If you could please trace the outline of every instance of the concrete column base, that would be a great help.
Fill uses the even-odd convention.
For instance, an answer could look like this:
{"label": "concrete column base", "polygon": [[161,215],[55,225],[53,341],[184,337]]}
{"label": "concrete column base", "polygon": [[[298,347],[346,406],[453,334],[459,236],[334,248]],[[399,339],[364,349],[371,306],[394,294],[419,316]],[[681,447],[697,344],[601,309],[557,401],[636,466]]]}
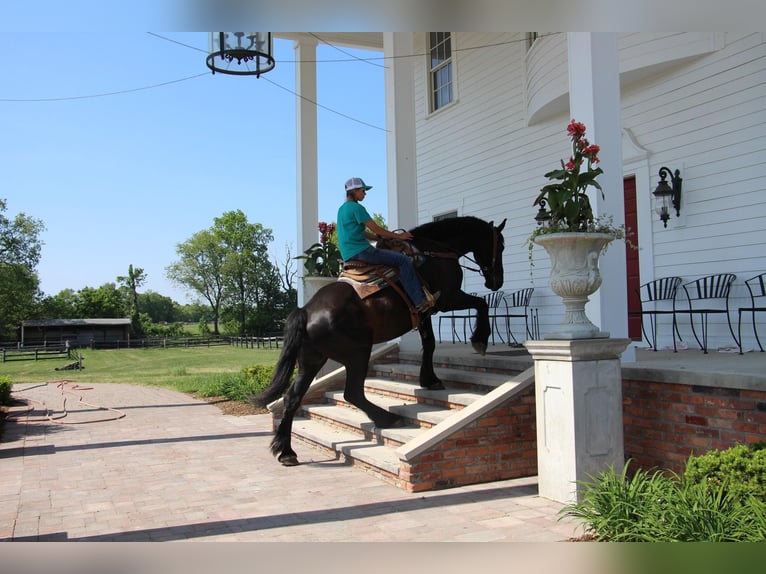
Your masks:
{"label": "concrete column base", "polygon": [[531,340],[523,343],[535,360],[535,381],[537,429],[538,483],[540,496],[563,503],[575,502],[579,499],[578,482],[588,480],[610,466],[621,472],[624,464],[622,401],[622,386],[620,356],[630,342],[630,339],[579,339],[575,340]]}

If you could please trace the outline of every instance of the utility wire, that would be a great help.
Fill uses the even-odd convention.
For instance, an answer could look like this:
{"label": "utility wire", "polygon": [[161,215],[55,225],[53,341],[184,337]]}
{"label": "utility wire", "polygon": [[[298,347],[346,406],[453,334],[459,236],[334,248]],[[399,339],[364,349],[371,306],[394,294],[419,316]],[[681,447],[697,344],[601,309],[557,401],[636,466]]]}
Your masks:
{"label": "utility wire", "polygon": [[[205,72],[196,75],[151,85],[135,88],[103,93],[79,96],[40,98],[0,98],[0,102],[45,102],[66,101],[106,97],[148,90],[194,79],[209,75]],[[277,63],[330,63],[358,61],[385,68],[385,65],[374,63],[374,60],[381,60],[427,56],[427,53],[419,53],[386,57],[364,58],[358,57],[336,46],[313,33],[308,33],[316,39],[350,57],[352,59],[330,60],[282,60]],[[266,81],[275,86],[305,100],[318,107],[347,119],[384,132],[389,131],[384,128],[362,121],[321,104],[297,93],[263,76]],[[527,42],[526,38],[462,48],[453,48],[453,52],[467,51],[501,46],[521,42]],[[146,33],[152,36],[199,52],[208,53],[206,50],[151,32]],[[551,34],[537,36],[541,38]]]}
{"label": "utility wire", "polygon": [[127,89],[118,91],[78,96],[42,98],[28,98],[24,99],[12,98],[0,98],[0,102],[46,102],[63,101],[96,98],[118,95],[152,89],[197,78],[208,75],[207,72],[183,78],[137,88]]}

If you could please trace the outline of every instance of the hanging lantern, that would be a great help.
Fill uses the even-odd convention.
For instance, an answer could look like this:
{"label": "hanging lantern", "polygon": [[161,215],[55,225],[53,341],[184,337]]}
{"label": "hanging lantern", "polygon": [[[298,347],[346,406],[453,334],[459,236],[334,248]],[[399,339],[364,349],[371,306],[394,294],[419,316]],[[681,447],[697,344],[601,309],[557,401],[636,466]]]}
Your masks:
{"label": "hanging lantern", "polygon": [[209,32],[209,53],[206,60],[207,66],[212,70],[213,74],[217,72],[234,75],[254,75],[258,77],[263,73],[271,71],[275,66],[275,61],[273,55],[273,44],[272,33],[266,32]]}

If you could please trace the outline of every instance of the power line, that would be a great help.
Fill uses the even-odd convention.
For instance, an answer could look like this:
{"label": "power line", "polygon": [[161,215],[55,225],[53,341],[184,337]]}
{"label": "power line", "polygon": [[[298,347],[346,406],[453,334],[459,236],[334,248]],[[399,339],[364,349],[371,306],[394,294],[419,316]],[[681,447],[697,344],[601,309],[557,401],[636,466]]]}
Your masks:
{"label": "power line", "polygon": [[318,107],[345,118],[361,124],[384,132],[388,132],[388,130],[352,117],[314,101],[291,90],[277,83],[270,80],[266,76],[261,76],[261,79],[263,79],[275,86],[280,88]]}
{"label": "power line", "polygon": [[[209,75],[205,72],[196,75],[151,85],[117,91],[79,96],[40,98],[0,98],[0,102],[47,102],[66,101],[97,98],[119,95],[152,89]],[[419,53],[386,57],[364,58],[358,57],[336,46],[310,31],[309,34],[325,44],[349,56],[352,59],[328,60],[282,60],[277,63],[333,63],[358,61],[385,68],[384,64],[376,64],[372,60],[381,60],[427,56],[427,53]],[[389,130],[363,121],[323,105],[297,93],[263,76],[266,81],[277,87],[305,100],[318,107],[347,119],[384,132]],[[452,52],[458,52],[489,48],[512,44],[520,42],[527,42],[525,38],[477,46],[460,48],[453,48]],[[153,32],[147,32],[147,34],[192,50],[206,53],[208,51]],[[541,38],[550,34],[537,36]]]}
{"label": "power line", "polygon": [[122,90],[111,92],[77,96],[41,98],[0,98],[0,102],[49,102],[75,100],[95,98],[105,97],[118,95],[151,89],[185,81],[208,75],[208,72],[203,73],[178,79],[141,87]]}

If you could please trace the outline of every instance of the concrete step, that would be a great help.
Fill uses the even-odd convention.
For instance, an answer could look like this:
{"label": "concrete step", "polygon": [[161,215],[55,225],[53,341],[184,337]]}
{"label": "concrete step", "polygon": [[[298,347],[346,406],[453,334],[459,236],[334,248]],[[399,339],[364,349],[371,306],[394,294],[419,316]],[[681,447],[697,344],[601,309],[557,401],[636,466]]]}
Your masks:
{"label": "concrete step", "polygon": [[[465,386],[480,386],[490,390],[506,382],[513,375],[465,370],[455,368],[435,367],[435,372],[446,386],[458,384]],[[381,363],[375,365],[370,369],[373,376],[381,378],[401,379],[417,383],[419,377],[420,365],[408,363]]]}
{"label": "concrete step", "polygon": [[[535,363],[525,348],[513,348],[498,345],[490,347],[484,356],[472,351],[468,345],[458,345],[452,346],[442,345],[437,347],[433,357],[433,362],[437,370],[441,367],[449,368],[454,367],[471,370],[508,373],[513,372],[520,373]],[[423,352],[415,351],[400,350],[398,356],[398,362],[420,364]]]}
{"label": "concrete step", "polygon": [[[293,432],[299,439],[322,447],[343,455],[353,461],[358,460],[395,478],[399,475],[400,462],[394,448],[363,437],[356,433],[326,424],[320,421],[304,418],[295,418],[293,425]],[[401,431],[404,429],[395,429]]]}
{"label": "concrete step", "polygon": [[486,395],[511,380],[532,364],[523,356],[468,356],[463,348],[462,354],[441,356],[436,363],[436,372],[447,388],[436,392],[419,387],[420,354],[414,353],[372,364],[365,382],[365,393],[370,401],[384,409],[402,416],[410,423],[406,428],[380,429],[360,410],[345,401],[343,390],[329,385],[315,396],[314,403],[304,404],[293,425],[293,433],[297,439],[325,451],[333,452],[339,457],[400,487],[417,489],[426,483],[413,481],[410,473],[400,477],[401,465],[397,449],[408,449],[407,445],[433,439],[436,426],[448,432],[451,417],[458,417],[459,412],[479,401]]}
{"label": "concrete step", "polygon": [[442,405],[446,407],[458,408],[467,406],[482,396],[483,393],[468,390],[453,388],[449,388],[442,390],[429,390],[421,388],[418,384],[409,381],[405,382],[375,377],[368,377],[365,382],[365,388],[374,392],[407,398],[430,404]]}
{"label": "concrete step", "polygon": [[[313,416],[333,420],[350,427],[359,428],[361,432],[366,433],[381,430],[385,437],[392,437],[398,429],[377,429],[367,416],[360,410],[344,402],[342,391],[325,393],[327,397],[336,403],[329,405],[321,404],[304,406],[303,410]],[[421,403],[409,403],[378,395],[368,399],[384,409],[404,417],[415,422],[419,426],[429,427],[439,423],[447,418],[455,411]],[[407,441],[413,437],[406,437]]]}

